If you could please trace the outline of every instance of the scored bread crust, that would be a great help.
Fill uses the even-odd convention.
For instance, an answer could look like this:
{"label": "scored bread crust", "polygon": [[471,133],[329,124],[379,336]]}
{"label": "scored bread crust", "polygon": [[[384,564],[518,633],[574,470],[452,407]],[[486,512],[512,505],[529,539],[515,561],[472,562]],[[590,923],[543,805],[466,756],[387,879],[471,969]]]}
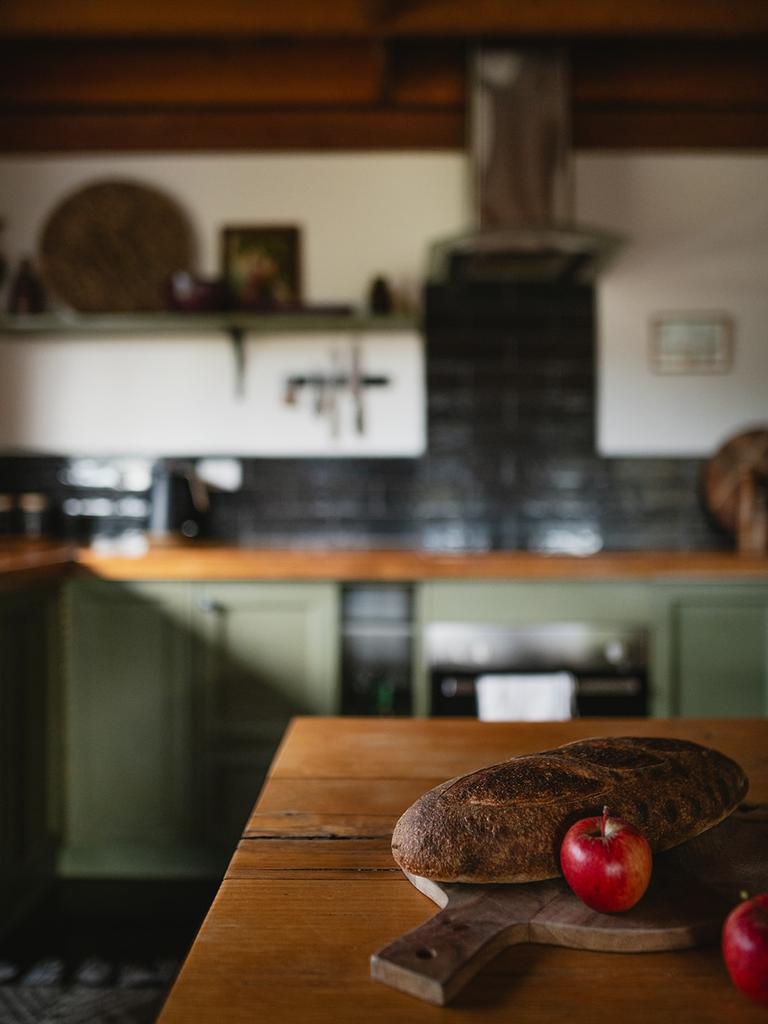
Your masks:
{"label": "scored bread crust", "polygon": [[559,850],[565,832],[576,820],[600,813],[605,805],[612,816],[630,822],[644,834],[654,852],[671,848],[703,832],[728,816],[748,791],[748,779],[738,764],[716,750],[683,739],[632,737],[587,738],[533,755],[522,755],[442,783],[420,797],[398,820],[392,838],[393,859],[407,872],[443,882],[512,883],[536,881],[560,875]]}

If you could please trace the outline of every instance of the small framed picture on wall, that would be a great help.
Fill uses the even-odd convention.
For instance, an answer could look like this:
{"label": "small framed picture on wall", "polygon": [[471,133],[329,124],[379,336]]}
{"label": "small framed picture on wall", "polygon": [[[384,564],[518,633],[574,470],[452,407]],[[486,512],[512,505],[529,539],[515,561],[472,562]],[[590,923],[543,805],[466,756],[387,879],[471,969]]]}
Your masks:
{"label": "small framed picture on wall", "polygon": [[229,292],[231,306],[239,309],[268,310],[301,305],[300,229],[295,226],[271,225],[224,226],[221,236],[221,270]]}
{"label": "small framed picture on wall", "polygon": [[652,371],[657,374],[668,375],[721,374],[730,372],[733,366],[735,329],[733,318],[721,312],[695,312],[691,313],[661,313],[652,318],[650,336],[650,363]]}

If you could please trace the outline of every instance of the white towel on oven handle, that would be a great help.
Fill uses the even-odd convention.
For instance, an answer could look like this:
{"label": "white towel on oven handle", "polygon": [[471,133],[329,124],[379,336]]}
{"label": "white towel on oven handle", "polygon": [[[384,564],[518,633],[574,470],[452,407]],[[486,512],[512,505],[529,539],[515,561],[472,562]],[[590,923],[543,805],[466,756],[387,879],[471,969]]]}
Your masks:
{"label": "white towel on oven handle", "polygon": [[575,706],[576,680],[573,673],[565,671],[526,674],[516,673],[489,673],[477,677],[476,684],[478,718],[482,721],[561,721],[573,718]]}

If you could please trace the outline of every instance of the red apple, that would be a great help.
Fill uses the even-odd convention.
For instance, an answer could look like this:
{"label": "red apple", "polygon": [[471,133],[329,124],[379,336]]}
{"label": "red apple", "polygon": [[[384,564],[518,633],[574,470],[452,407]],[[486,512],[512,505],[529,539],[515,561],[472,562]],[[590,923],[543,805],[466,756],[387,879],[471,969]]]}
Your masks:
{"label": "red apple", "polygon": [[566,880],[575,894],[594,910],[607,913],[626,910],[635,905],[645,892],[650,881],[652,866],[652,855],[650,847],[643,834],[632,825],[622,820],[610,817],[606,806],[602,815],[583,819],[571,826],[563,840],[560,852],[561,867]]}
{"label": "red apple", "polygon": [[724,959],[732,981],[746,995],[758,1003],[768,1006],[768,892],[743,901],[732,910],[725,921],[722,934],[722,947]]}

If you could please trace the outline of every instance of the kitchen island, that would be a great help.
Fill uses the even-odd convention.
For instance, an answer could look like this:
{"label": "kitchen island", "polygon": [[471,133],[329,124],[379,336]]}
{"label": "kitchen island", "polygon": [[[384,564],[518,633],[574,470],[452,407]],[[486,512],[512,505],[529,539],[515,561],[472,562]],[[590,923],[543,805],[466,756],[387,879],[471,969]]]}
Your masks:
{"label": "kitchen island", "polygon": [[158,1024],[225,1024],[258,1020],[293,1022],[395,1022],[491,1020],[525,1022],[667,1021],[742,1024],[764,1020],[764,1011],[749,1002],[732,987],[716,945],[685,951],[635,954],[600,953],[541,946],[519,946],[506,950],[480,972],[447,1008],[439,1009],[370,979],[369,955],[431,916],[436,908],[405,879],[390,856],[390,835],[396,819],[417,796],[446,778],[522,753],[532,752],[591,735],[653,735],[682,737],[710,745],[740,761],[750,778],[749,803],[768,802],[768,720],[593,720],[558,723],[481,723],[471,720],[300,718],[292,721],[213,904],[166,1003]]}

